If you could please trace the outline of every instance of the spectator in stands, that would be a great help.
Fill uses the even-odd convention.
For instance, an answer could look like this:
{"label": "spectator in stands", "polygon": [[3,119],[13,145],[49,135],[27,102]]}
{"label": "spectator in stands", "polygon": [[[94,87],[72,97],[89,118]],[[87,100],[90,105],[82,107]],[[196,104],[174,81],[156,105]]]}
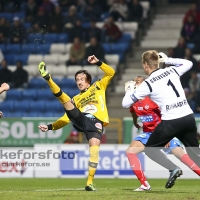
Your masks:
{"label": "spectator in stands", "polygon": [[190,60],[193,64],[192,70],[194,70],[198,72],[198,64],[197,60],[193,57],[193,54],[191,50],[192,49],[186,48],[185,51],[184,59]]}
{"label": "spectator in stands", "polygon": [[138,0],[132,0],[129,4],[128,8],[129,7],[128,21],[134,21],[140,23],[143,17],[143,8]]}
{"label": "spectator in stands", "polygon": [[18,88],[26,88],[28,84],[28,75],[27,71],[23,69],[23,66],[21,61],[17,61],[16,66],[16,70],[13,72],[12,77],[12,82],[11,87]]}
{"label": "spectator in stands", "polygon": [[122,37],[122,33],[116,24],[114,23],[113,18],[111,15],[110,17],[108,17],[103,27],[104,30],[103,31],[104,34],[103,35],[104,38],[103,41],[108,42],[115,42],[120,38]]}
{"label": "spectator in stands", "polygon": [[76,4],[76,0],[59,0],[59,4],[63,11],[66,12],[69,10],[69,7]]}
{"label": "spectator in stands", "polygon": [[28,0],[28,1],[25,7],[25,21],[30,22],[34,21],[34,19],[37,13],[38,9],[37,5],[35,1],[36,0]]}
{"label": "spectator in stands", "polygon": [[56,5],[54,14],[50,17],[50,21],[49,32],[52,33],[61,33],[63,25],[63,17],[62,15],[60,6],[57,6]]}
{"label": "spectator in stands", "polygon": [[90,22],[90,26],[87,30],[87,37],[86,41],[89,42],[91,37],[96,37],[98,41],[101,41],[102,32],[101,29],[96,26],[96,22],[97,21],[93,20]]}
{"label": "spectator in stands", "polygon": [[69,11],[67,15],[64,19],[64,30],[65,32],[69,32],[70,29],[74,27],[76,22],[79,18],[78,13],[77,15],[77,10],[76,6],[72,5],[71,7],[70,5]]}
{"label": "spectator in stands", "polygon": [[36,22],[31,26],[32,27],[27,30],[27,34],[34,34],[39,33],[43,33],[43,29],[41,28],[40,27],[38,23]]}
{"label": "spectator in stands", "polygon": [[81,42],[80,38],[76,37],[75,37],[72,45],[70,49],[70,52],[69,59],[66,63],[67,66],[72,65],[82,65],[85,53],[85,44],[82,42]]}
{"label": "spectator in stands", "polygon": [[40,7],[34,21],[34,23],[38,23],[40,28],[44,31],[42,32],[46,32],[48,31],[49,23],[49,16],[45,14],[44,8],[42,7]]}
{"label": "spectator in stands", "polygon": [[185,38],[186,43],[193,43],[196,36],[199,32],[199,29],[197,24],[195,23],[192,15],[191,15],[187,17],[187,19],[186,23],[184,23],[182,28],[181,31],[181,36]]}
{"label": "spectator in stands", "polygon": [[10,37],[11,43],[23,43],[25,41],[26,37],[26,35],[25,30],[20,21],[19,17],[14,17],[13,22],[14,20],[13,26],[11,28],[10,33]]}
{"label": "spectator in stands", "polygon": [[10,84],[9,83],[11,82],[12,78],[12,73],[7,67],[7,62],[4,58],[4,61],[3,59],[1,63],[0,76],[0,85],[5,82],[6,83]]}
{"label": "spectator in stands", "polygon": [[86,4],[85,0],[77,0],[76,3],[77,12],[79,13],[83,13],[84,9],[84,8],[86,5]]}
{"label": "spectator in stands", "polygon": [[103,62],[107,62],[105,60],[105,53],[103,47],[99,44],[98,40],[94,37],[93,36],[90,40],[90,46],[87,47],[86,50],[85,54],[84,65],[87,65],[88,64],[87,59],[89,55],[95,55],[100,60]]}
{"label": "spectator in stands", "polygon": [[89,20],[94,19],[98,21],[100,18],[100,16],[102,12],[101,8],[98,4],[96,0],[88,0],[88,2],[85,6],[83,12],[84,20],[87,21],[91,21]]}
{"label": "spectator in stands", "polygon": [[85,41],[86,39],[86,29],[82,27],[82,25],[81,20],[78,19],[77,21],[76,19],[75,26],[70,30],[69,35],[69,41],[72,42],[73,42],[74,38],[77,37],[81,39],[81,41]]}
{"label": "spectator in stands", "polygon": [[4,4],[4,11],[7,12],[18,12],[20,8],[21,2],[21,0],[3,0],[7,3]]}
{"label": "spectator in stands", "polygon": [[194,70],[190,72],[191,77],[189,81],[189,85],[191,93],[195,96],[195,93],[198,91],[200,91],[200,80],[198,76],[196,70],[195,72]]}
{"label": "spectator in stands", "polygon": [[8,24],[5,18],[3,17],[1,18],[0,19],[0,43],[6,43],[8,39],[9,33],[10,29],[9,31],[9,27]]}
{"label": "spectator in stands", "polygon": [[113,4],[111,6],[109,10],[109,11],[111,15],[115,21],[127,21],[128,12],[128,8],[126,3],[125,0],[115,0]]}
{"label": "spectator in stands", "polygon": [[174,57],[177,58],[183,58],[185,54],[185,47],[186,49],[185,39],[182,37],[180,37],[178,41],[178,43],[176,47],[174,49]]}
{"label": "spectator in stands", "polygon": [[66,139],[64,142],[66,144],[79,143],[79,132],[74,129],[70,132],[70,134]]}
{"label": "spectator in stands", "polygon": [[200,25],[200,12],[197,8],[197,6],[194,2],[194,4],[191,4],[191,7],[185,15],[184,19],[183,20],[184,24],[187,23],[188,19],[189,16],[193,16],[194,21],[199,25]]}
{"label": "spectator in stands", "polygon": [[46,15],[49,16],[54,12],[54,4],[49,0],[43,0],[43,4],[42,2],[41,7],[43,8]]}

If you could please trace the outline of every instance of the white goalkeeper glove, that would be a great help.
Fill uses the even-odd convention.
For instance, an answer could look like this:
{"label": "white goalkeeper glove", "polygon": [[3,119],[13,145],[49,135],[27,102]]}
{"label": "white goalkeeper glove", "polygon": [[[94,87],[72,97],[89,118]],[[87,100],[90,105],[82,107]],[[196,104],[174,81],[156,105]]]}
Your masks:
{"label": "white goalkeeper glove", "polygon": [[160,52],[158,53],[159,57],[159,63],[165,63],[167,61],[168,57],[167,55],[162,52]]}
{"label": "white goalkeeper glove", "polygon": [[135,91],[133,90],[135,90],[137,86],[136,87],[136,82],[134,81],[129,81],[125,83],[125,92],[127,92],[129,90],[133,92]]}

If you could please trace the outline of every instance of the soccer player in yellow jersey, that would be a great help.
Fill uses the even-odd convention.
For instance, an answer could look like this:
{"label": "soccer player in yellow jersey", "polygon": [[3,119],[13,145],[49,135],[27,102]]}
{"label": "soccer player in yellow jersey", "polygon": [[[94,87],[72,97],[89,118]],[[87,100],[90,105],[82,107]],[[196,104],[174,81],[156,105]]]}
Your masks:
{"label": "soccer player in yellow jersey", "polygon": [[92,78],[88,71],[84,70],[79,70],[75,75],[75,79],[78,87],[81,92],[72,98],[72,99],[66,94],[55,84],[46,68],[45,63],[41,62],[38,67],[39,71],[44,79],[46,80],[52,92],[57,98],[64,107],[66,113],[62,117],[52,124],[39,126],[39,129],[43,131],[54,130],[61,128],[66,125],[71,121],[76,130],[85,133],[87,140],[88,140],[90,149],[89,150],[90,155],[89,160],[89,171],[87,183],[85,189],[87,191],[97,191],[94,187],[93,180],[96,170],[98,164],[99,156],[99,147],[101,142],[103,127],[107,125],[109,121],[108,113],[106,104],[105,93],[107,87],[110,81],[114,77],[115,71],[111,67],[104,63],[100,61],[93,55],[88,57],[88,61],[89,63],[98,65],[105,73],[102,78],[91,85]]}

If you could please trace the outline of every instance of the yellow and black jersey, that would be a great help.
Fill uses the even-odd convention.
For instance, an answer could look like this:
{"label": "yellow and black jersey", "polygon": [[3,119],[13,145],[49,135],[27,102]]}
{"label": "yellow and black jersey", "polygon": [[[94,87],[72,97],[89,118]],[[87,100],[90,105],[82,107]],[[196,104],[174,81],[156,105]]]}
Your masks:
{"label": "yellow and black jersey", "polygon": [[[80,93],[73,97],[73,101],[75,105],[80,111],[85,113],[89,113],[93,115],[97,118],[102,121],[104,126],[106,126],[109,122],[108,112],[107,110],[105,92],[108,85],[113,76],[114,76],[115,72],[111,67],[104,63],[102,63],[100,67],[105,73],[103,77],[99,80],[94,83],[85,91]],[[52,123],[52,129],[55,130],[61,128],[70,122],[70,121],[66,114],[65,114],[60,118],[56,121],[57,122]]]}

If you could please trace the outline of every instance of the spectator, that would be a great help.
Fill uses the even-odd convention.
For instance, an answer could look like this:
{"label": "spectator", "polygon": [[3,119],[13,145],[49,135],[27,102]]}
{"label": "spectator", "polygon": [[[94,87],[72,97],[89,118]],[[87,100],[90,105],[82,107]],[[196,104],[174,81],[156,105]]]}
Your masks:
{"label": "spectator", "polygon": [[70,42],[73,42],[74,38],[77,37],[81,39],[79,40],[85,41],[86,37],[86,31],[82,26],[81,20],[78,19],[75,23],[75,26],[70,30],[69,34],[69,38]]}
{"label": "spectator", "polygon": [[41,28],[40,27],[38,23],[36,21],[32,26],[32,27],[27,30],[27,33],[30,34],[43,33],[43,29]]}
{"label": "spectator", "polygon": [[66,12],[69,10],[69,7],[76,4],[76,0],[59,0],[59,4],[63,11]]}
{"label": "spectator", "polygon": [[11,86],[15,88],[26,88],[28,83],[28,75],[27,71],[23,69],[23,66],[21,61],[17,61],[16,65],[17,67],[15,71],[13,72],[12,77],[12,84]]}
{"label": "spectator", "polygon": [[96,26],[96,22],[97,21],[93,20],[90,22],[90,26],[87,30],[87,40],[85,41],[89,42],[91,37],[96,37],[98,41],[101,41],[102,32],[101,29]]}
{"label": "spectator", "polygon": [[49,25],[49,19],[48,15],[46,15],[43,7],[40,7],[34,21],[34,23],[38,23],[40,28],[44,31],[42,32],[47,32]]}
{"label": "spectator", "polygon": [[88,0],[88,2],[84,8],[83,12],[84,20],[86,21],[90,21],[91,19],[96,20],[98,21],[102,12],[101,7],[97,4],[96,0]]}
{"label": "spectator", "polygon": [[104,31],[104,41],[107,42],[115,42],[120,38],[122,37],[122,33],[116,24],[114,23],[113,18],[112,16],[111,16],[107,18],[106,22],[103,27]]}
{"label": "spectator", "polygon": [[113,4],[111,6],[109,10],[110,13],[114,20],[117,21],[117,20],[119,21],[123,20],[121,21],[125,21],[127,20],[128,12],[128,8],[126,3],[125,0],[115,0]]}
{"label": "spectator", "polygon": [[8,39],[9,31],[9,27],[7,22],[5,18],[3,16],[0,20],[0,43],[6,43]]}
{"label": "spectator", "polygon": [[200,91],[200,79],[198,77],[197,72],[193,70],[193,71],[190,72],[191,77],[189,81],[189,85],[191,93],[195,96],[195,93],[198,91]]}
{"label": "spectator", "polygon": [[0,85],[5,82],[6,83],[10,83],[12,79],[12,73],[7,67],[7,62],[4,58],[4,61],[3,59],[1,63],[0,76]]}
{"label": "spectator", "polygon": [[184,19],[183,20],[184,24],[187,23],[188,19],[189,16],[193,16],[193,18],[196,24],[197,23],[199,26],[200,24],[200,12],[197,8],[197,6],[194,2],[194,4],[191,4],[191,8],[189,10],[185,15]]}
{"label": "spectator", "polygon": [[184,60],[185,59],[192,61],[193,65],[192,70],[194,70],[198,72],[198,64],[197,60],[193,57],[193,53],[192,53],[191,49],[187,48],[185,50]]}
{"label": "spectator", "polygon": [[182,37],[180,37],[178,41],[178,43],[176,47],[174,49],[174,57],[177,58],[183,58],[185,54],[185,47],[186,49],[185,39]]}
{"label": "spectator", "polygon": [[67,32],[69,32],[70,29],[74,27],[76,22],[79,18],[77,13],[77,9],[76,6],[72,5],[71,7],[70,5],[69,11],[65,19],[64,20],[64,30]]}
{"label": "spectator", "polygon": [[28,0],[28,1],[25,7],[25,14],[26,18],[25,16],[25,21],[31,22],[35,20],[34,19],[37,13],[38,9],[37,5],[35,1],[36,0]]}
{"label": "spectator", "polygon": [[133,1],[129,4],[129,8],[128,21],[135,21],[139,23],[141,22],[143,15],[143,8],[138,0],[131,0]]}
{"label": "spectator", "polygon": [[66,144],[79,143],[79,132],[75,130],[72,130],[70,133],[70,134],[66,139],[64,142]]}
{"label": "spectator", "polygon": [[99,43],[95,37],[92,37],[90,40],[90,46],[87,47],[86,50],[84,62],[84,65],[87,65],[88,64],[87,60],[88,56],[93,55],[95,55],[100,60],[103,62],[107,62],[105,60],[105,53],[103,48]]}
{"label": "spectator", "polygon": [[61,33],[63,25],[63,17],[62,15],[60,6],[56,6],[58,7],[55,7],[55,12],[50,18],[50,28],[49,32],[52,33]]}
{"label": "spectator", "polygon": [[54,4],[49,0],[43,0],[43,4],[42,2],[41,7],[43,8],[46,15],[49,16],[54,12]]}
{"label": "spectator", "polygon": [[75,37],[72,45],[70,49],[70,52],[69,59],[66,63],[67,66],[72,65],[82,65],[85,53],[85,44],[83,42],[82,43],[78,37]]}
{"label": "spectator", "polygon": [[22,25],[20,22],[19,17],[14,17],[14,23],[12,27],[11,26],[10,35],[11,43],[23,43],[25,40],[25,36],[26,36],[24,27]]}
{"label": "spectator", "polygon": [[85,0],[77,0],[76,3],[77,12],[82,14],[84,10],[84,8],[86,5],[86,4]]}
{"label": "spectator", "polygon": [[199,32],[198,29],[198,25],[194,22],[193,15],[192,17],[191,15],[187,17],[187,20],[185,24],[184,22],[181,32],[181,36],[185,38],[186,43],[193,43],[196,36]]}

